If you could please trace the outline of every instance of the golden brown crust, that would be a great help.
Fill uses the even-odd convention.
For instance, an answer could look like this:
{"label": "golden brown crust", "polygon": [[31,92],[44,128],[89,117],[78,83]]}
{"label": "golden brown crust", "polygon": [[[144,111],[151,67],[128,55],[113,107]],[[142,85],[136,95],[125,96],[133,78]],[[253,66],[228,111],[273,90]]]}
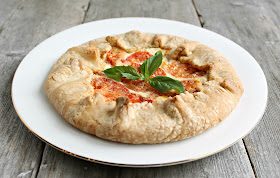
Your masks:
{"label": "golden brown crust", "polygon": [[[62,55],[52,69],[45,83],[46,92],[50,100],[60,114],[70,123],[81,130],[101,138],[118,142],[138,144],[147,143],[155,143],[170,142],[184,139],[201,133],[214,126],[224,119],[234,108],[238,102],[243,92],[242,84],[231,64],[220,54],[214,50],[197,42],[190,41],[182,38],[168,35],[148,34],[136,31],[132,31],[124,34],[94,40],[77,47],[72,48]],[[170,97],[164,100],[157,100],[152,103],[145,102],[141,103],[130,103],[126,97],[121,97],[112,102],[105,102],[105,97],[98,93],[94,93],[94,89],[91,83],[94,76],[92,72],[97,72],[103,70],[105,66],[104,62],[106,55],[112,48],[118,48],[128,53],[135,52],[144,48],[160,48],[166,51],[166,57],[169,59],[176,59],[183,63],[187,63],[200,70],[208,70],[208,80],[198,87],[198,92],[192,93],[186,92],[174,97]]]}

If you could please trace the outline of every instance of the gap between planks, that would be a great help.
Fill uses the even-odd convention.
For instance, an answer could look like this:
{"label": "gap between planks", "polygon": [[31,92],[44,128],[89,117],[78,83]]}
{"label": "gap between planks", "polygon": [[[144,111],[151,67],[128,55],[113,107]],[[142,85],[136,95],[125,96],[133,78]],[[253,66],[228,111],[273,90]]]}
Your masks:
{"label": "gap between planks", "polygon": [[248,156],[248,158],[249,160],[254,173],[255,177],[257,177],[255,168],[253,164],[252,160],[250,156],[250,154],[246,146],[244,139],[242,139],[242,143],[243,143],[245,149]]}
{"label": "gap between planks", "polygon": [[204,23],[202,15],[199,13],[194,1],[195,0],[191,0],[192,3],[194,8],[199,21],[202,28],[204,27]]}
{"label": "gap between planks", "polygon": [[31,178],[36,178],[38,175],[41,164],[42,163],[43,155],[46,145],[46,143],[42,141],[43,143],[41,148],[40,151],[38,158],[34,167],[34,170],[32,172]]}

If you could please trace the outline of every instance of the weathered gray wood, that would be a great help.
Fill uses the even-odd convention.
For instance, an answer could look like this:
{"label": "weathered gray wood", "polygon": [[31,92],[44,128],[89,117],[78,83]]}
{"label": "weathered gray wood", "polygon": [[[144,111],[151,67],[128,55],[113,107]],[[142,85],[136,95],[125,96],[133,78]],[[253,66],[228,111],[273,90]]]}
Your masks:
{"label": "weathered gray wood", "polygon": [[25,55],[40,42],[55,33],[69,27],[79,24],[83,21],[84,13],[89,1],[60,1],[28,0],[24,1],[8,0],[1,0],[0,11],[0,95],[0,155],[0,177],[35,177],[39,168],[41,157],[43,152],[44,144],[31,133],[22,123],[18,117],[13,107],[10,94],[13,75],[18,65]]}
{"label": "weathered gray wood", "polygon": [[138,0],[140,1],[134,0],[105,0],[107,1],[101,0],[90,0],[90,7],[87,13],[86,12],[85,22],[109,18],[128,17],[150,17],[168,19],[186,22],[199,26],[201,26],[197,16],[191,0],[178,0],[174,1],[166,0],[157,1],[151,0]]}
{"label": "weathered gray wood", "polygon": [[[46,146],[39,172],[38,177],[254,177],[254,174],[244,146],[242,140],[230,148],[216,155],[195,162],[164,168],[151,168],[147,169],[125,168],[121,168],[101,165],[77,159],[57,151],[50,146]],[[120,17],[140,16],[165,18],[178,20],[198,25],[200,24],[191,0],[186,1],[182,0],[172,2],[167,0],[163,1],[150,1],[146,0],[142,1],[124,1],[120,0],[110,1],[92,0],[84,21],[88,22],[93,20]]]}
{"label": "weathered gray wood", "polygon": [[185,177],[242,177],[246,178],[254,177],[250,164],[244,164],[244,156],[246,153],[243,142],[239,142],[228,149],[217,154],[201,160],[184,164],[173,166],[157,168],[124,168],[102,165],[81,160],[67,155],[48,146],[47,145],[44,154],[38,177],[65,177],[69,178],[82,177],[122,177],[126,178],[137,177],[166,177],[170,178]]}
{"label": "weathered gray wood", "polygon": [[268,85],[269,89],[268,104],[264,117],[257,127],[244,139],[246,145],[257,176],[258,177],[280,177],[280,124],[279,120],[280,112],[280,105],[279,101],[280,97],[280,40],[280,28],[279,24],[280,20],[280,1],[276,0],[269,0],[265,1],[259,0],[228,1],[216,0],[195,0],[195,4],[199,13],[200,13],[204,22],[204,27],[217,32],[229,38],[238,43],[250,52],[255,58],[261,66],[267,78]]}
{"label": "weathered gray wood", "polygon": [[21,1],[23,0],[8,0],[10,1],[4,0],[6,1],[1,1],[0,12],[0,35],[3,28],[4,24],[10,19],[15,11],[17,11],[18,7],[20,7],[23,2]]}

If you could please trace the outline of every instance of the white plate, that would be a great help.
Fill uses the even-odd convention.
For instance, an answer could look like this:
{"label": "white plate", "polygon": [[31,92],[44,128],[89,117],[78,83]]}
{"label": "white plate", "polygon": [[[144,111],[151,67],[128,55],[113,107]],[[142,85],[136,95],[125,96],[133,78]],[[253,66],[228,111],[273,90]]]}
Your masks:
{"label": "white plate", "polygon": [[[19,66],[14,77],[12,87],[12,96],[14,105],[19,116],[24,124],[37,136],[52,146],[67,153],[78,157],[105,164],[135,167],[142,167],[163,166],[177,164],[202,158],[218,152],[230,146],[246,135],[254,128],[261,118],[264,112],[267,101],[267,84],[263,72],[258,64],[251,55],[242,48],[230,40],[215,33],[199,27],[184,23],[168,20],[148,18],[121,18],[117,19],[108,19],[79,25],[61,32],[47,39],[32,50],[24,59]],[[197,136],[181,141],[171,143],[148,145],[131,145],[106,141],[85,133],[75,128],[66,122],[55,110],[48,99],[44,91],[43,84],[51,68],[57,60],[68,48],[79,45],[90,40],[109,35],[124,33],[131,30],[139,30],[143,32],[167,34],[174,35],[201,42],[217,50],[229,60],[233,65],[241,79],[245,90],[243,95],[239,103],[232,113],[223,121],[215,127]]]}

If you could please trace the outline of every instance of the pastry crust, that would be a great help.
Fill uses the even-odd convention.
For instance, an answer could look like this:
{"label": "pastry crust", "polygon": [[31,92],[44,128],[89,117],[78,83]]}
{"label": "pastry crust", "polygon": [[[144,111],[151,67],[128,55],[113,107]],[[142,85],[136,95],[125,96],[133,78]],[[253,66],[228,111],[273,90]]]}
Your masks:
{"label": "pastry crust", "polygon": [[[214,126],[227,117],[237,104],[243,92],[242,84],[233,67],[220,53],[200,43],[169,35],[153,34],[142,33],[138,31],[132,31],[124,34],[93,40],[79,46],[71,48],[64,54],[60,58],[52,69],[45,83],[45,90],[50,100],[61,116],[74,126],[83,131],[101,138],[118,142],[137,144],[147,144],[169,142],[181,140],[201,133]],[[99,93],[95,93],[91,82],[94,77],[93,72],[103,71],[106,64],[104,61],[107,54],[113,48],[118,48],[128,53],[135,52],[147,48],[160,48],[166,51],[166,58],[180,61],[200,70],[204,70],[208,72],[208,80],[202,84],[198,86],[198,91],[193,93],[187,91],[176,96],[152,102],[131,103],[127,97],[120,97],[111,102],[106,102],[105,97]]]}

